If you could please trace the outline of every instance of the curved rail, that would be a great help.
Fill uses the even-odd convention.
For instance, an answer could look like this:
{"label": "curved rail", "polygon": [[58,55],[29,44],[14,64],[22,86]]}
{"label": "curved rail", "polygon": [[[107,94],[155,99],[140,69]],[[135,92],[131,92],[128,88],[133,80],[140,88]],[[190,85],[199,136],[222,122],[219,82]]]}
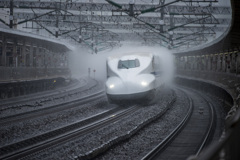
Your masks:
{"label": "curved rail", "polygon": [[209,104],[211,116],[210,117],[210,121],[205,137],[202,143],[199,148],[197,153],[195,154],[197,155],[201,154],[200,153],[206,145],[208,142],[209,144],[210,138],[213,134],[215,126],[216,126],[215,122],[216,112],[214,110],[212,103],[211,103],[207,101],[208,105]]}
{"label": "curved rail", "polygon": [[[170,134],[170,135],[165,138],[161,143],[152,150],[145,156],[141,159],[143,160],[148,159],[156,159],[159,155],[165,149],[169,146],[171,146],[170,142],[171,143],[176,137],[178,142],[181,138],[189,136],[185,134],[189,134],[187,132],[183,133],[179,138],[178,137],[177,135],[181,132],[186,129],[186,131],[190,129],[195,123],[195,127],[197,127],[196,125],[202,122],[200,118],[197,122],[196,120],[199,115],[196,115],[197,111],[197,108],[193,108],[193,100],[189,98],[191,107],[190,107],[188,112],[184,119],[181,122]],[[198,93],[196,95],[200,95],[203,100],[204,98],[204,100],[209,107],[209,111],[207,112],[208,114],[209,119],[207,122],[203,122],[206,124],[206,130],[201,131],[202,133],[201,132],[202,142],[200,138],[197,143],[198,144],[200,145],[196,146],[195,145],[196,151],[192,154],[196,153],[198,155],[206,145],[210,142],[211,138],[213,135],[215,127],[215,111],[211,103],[206,100],[206,97],[203,96]],[[185,141],[181,142],[187,144],[192,142]],[[198,109],[200,115],[202,114],[201,107],[199,111]],[[190,115],[194,113],[195,117]],[[192,124],[190,126],[188,122]],[[165,153],[169,154],[169,151]],[[183,128],[185,127],[183,126],[189,126],[187,127]],[[194,133],[191,137],[194,135],[196,136]],[[179,145],[179,142],[175,143],[177,144],[178,143]],[[192,123],[193,120],[194,123]]]}
{"label": "curved rail", "polygon": [[166,138],[153,149],[146,155],[140,160],[147,160],[152,159],[166,147],[177,135],[183,128],[190,118],[191,114],[192,116],[193,106],[192,99],[189,98],[189,102],[190,106],[188,111],[186,115],[182,121],[180,123]]}

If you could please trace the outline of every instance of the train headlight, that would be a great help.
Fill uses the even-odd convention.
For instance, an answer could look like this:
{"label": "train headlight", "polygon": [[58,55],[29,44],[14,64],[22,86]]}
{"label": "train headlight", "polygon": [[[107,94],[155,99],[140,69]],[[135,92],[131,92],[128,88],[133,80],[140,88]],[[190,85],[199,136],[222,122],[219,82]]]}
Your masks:
{"label": "train headlight", "polygon": [[110,90],[111,89],[115,87],[114,84],[110,84],[112,85],[109,85]]}
{"label": "train headlight", "polygon": [[142,86],[147,86],[149,84],[147,82],[143,81],[141,83]]}

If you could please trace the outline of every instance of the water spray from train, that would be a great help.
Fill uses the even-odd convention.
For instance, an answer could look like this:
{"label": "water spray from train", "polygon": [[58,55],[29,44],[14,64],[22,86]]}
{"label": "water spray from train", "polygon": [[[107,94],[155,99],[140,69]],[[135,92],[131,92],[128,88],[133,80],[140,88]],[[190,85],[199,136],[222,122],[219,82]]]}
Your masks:
{"label": "water spray from train", "polygon": [[141,52],[150,52],[154,54],[155,55],[159,56],[161,65],[159,66],[162,66],[163,75],[166,82],[171,82],[174,74],[174,68],[173,57],[170,51],[167,49],[160,47],[149,47],[137,45],[123,45],[122,47],[114,49],[110,51],[102,52],[97,53],[99,54],[92,54],[88,51],[84,49],[80,48],[76,48],[70,55],[70,68],[73,76],[76,77],[88,76],[88,75],[92,78],[103,81],[106,81],[107,76],[106,71],[106,63],[107,57],[114,55],[120,54]]}

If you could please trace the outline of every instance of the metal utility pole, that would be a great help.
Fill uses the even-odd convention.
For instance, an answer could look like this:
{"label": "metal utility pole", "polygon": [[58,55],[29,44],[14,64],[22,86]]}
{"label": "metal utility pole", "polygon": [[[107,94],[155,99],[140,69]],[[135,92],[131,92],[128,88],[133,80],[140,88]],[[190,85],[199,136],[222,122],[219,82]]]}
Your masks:
{"label": "metal utility pole", "polygon": [[59,18],[60,12],[59,14],[61,7],[60,9],[61,5],[61,0],[60,3],[56,3],[56,26],[55,37],[58,38],[59,30]]}
{"label": "metal utility pole", "polygon": [[135,0],[130,0],[129,5],[129,16],[134,16],[134,9],[133,9],[135,2]]}
{"label": "metal utility pole", "polygon": [[14,4],[13,0],[10,0],[10,14],[9,18],[10,22],[9,27],[12,28],[13,28],[13,5],[14,7],[13,2]]}
{"label": "metal utility pole", "polygon": [[[169,37],[169,48],[173,47],[173,31],[169,30],[171,31],[168,31]],[[170,28],[173,28],[174,26],[174,15],[170,13]]]}
{"label": "metal utility pole", "polygon": [[[163,31],[164,21],[164,8],[163,6],[160,10],[161,17],[160,18],[160,33],[161,33],[165,32]],[[162,7],[165,3],[165,0],[160,0],[159,2]]]}

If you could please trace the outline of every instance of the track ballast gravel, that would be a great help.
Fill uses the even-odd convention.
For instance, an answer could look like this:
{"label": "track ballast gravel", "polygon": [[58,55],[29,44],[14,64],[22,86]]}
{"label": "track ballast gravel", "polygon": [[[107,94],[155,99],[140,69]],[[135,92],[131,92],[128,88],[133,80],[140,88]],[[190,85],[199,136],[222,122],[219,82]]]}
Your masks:
{"label": "track ballast gravel", "polygon": [[[106,159],[111,159],[116,156],[117,158],[118,155],[111,151],[115,150],[115,145],[126,140],[131,140],[136,138],[142,131],[138,130],[145,122],[160,114],[169,104],[175,97],[175,95],[170,92],[161,97],[162,98],[158,102],[152,105],[144,106],[140,106],[139,110],[126,117],[123,119],[91,133],[78,138],[65,144],[47,149],[34,155],[31,155],[31,159],[88,159],[86,158],[92,159],[96,155],[100,153],[105,149],[111,149],[109,155]],[[188,104],[187,98],[182,98],[181,103],[176,108],[181,108],[174,112],[175,109],[169,109],[173,111],[168,118],[167,116],[168,121],[164,121],[159,130],[163,130],[164,135],[168,135],[168,130],[171,130],[172,124],[173,122],[177,125],[183,115],[184,109],[180,107],[183,105],[182,103],[186,103],[186,107],[188,107],[187,102]],[[116,152],[124,154],[118,157],[124,157],[128,159],[136,158],[132,151],[129,151],[129,158],[124,150],[130,150],[126,147],[130,147],[130,145],[121,146],[122,144],[118,147],[122,148],[121,151],[116,148]],[[152,130],[148,130],[142,138],[137,138],[135,145],[139,147],[142,145],[141,142],[146,141],[144,139],[148,137],[151,138],[147,141],[149,142],[157,140],[148,136],[150,132],[154,133]],[[145,145],[140,149],[135,150],[141,152],[146,150]],[[155,135],[158,135],[158,131],[155,131]],[[184,97],[182,93],[180,97]],[[27,160],[29,157],[26,157]]]}

